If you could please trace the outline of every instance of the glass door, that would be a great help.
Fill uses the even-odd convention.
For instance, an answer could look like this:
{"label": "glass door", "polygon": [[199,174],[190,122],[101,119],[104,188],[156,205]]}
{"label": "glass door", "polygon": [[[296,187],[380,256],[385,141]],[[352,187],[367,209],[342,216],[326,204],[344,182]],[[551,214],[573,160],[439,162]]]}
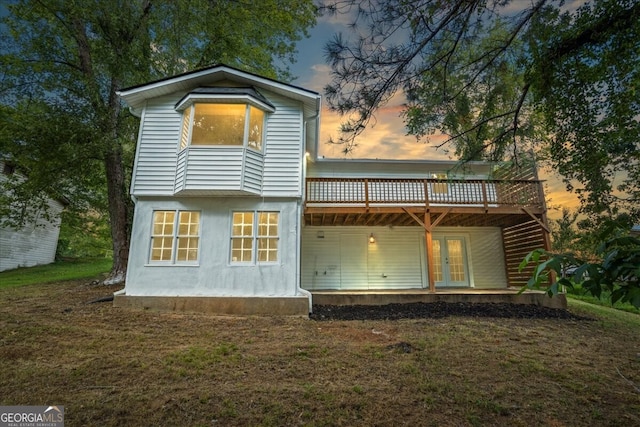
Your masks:
{"label": "glass door", "polygon": [[441,237],[437,238],[433,237],[433,252],[434,264],[433,268],[436,286],[441,287],[468,287],[469,283],[465,241],[464,237]]}

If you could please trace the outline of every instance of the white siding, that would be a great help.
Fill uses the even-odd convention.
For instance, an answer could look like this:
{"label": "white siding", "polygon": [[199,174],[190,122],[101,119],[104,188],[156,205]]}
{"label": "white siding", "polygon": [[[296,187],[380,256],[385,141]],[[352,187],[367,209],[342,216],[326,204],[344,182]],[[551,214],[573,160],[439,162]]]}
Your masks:
{"label": "white siding", "polygon": [[[401,289],[426,287],[423,271],[423,264],[420,245],[424,233],[419,227],[399,227],[391,229],[386,227],[304,227],[302,235],[302,286],[307,289]],[[370,244],[367,239],[373,232],[376,243]]]}
{"label": "white siding", "polygon": [[453,231],[458,230],[462,230],[469,235],[469,248],[470,252],[468,256],[471,260],[471,269],[470,273],[474,281],[474,287],[481,289],[491,289],[504,288],[507,286],[507,282],[505,262],[501,231],[499,227],[475,227],[471,228],[449,228]]}
{"label": "white siding", "polygon": [[243,155],[245,151],[240,147],[190,147],[188,155],[184,189],[186,190],[216,190],[241,189]]}
{"label": "white siding", "polygon": [[38,219],[35,223],[29,224],[18,230],[7,228],[0,229],[0,271],[3,271],[20,267],[28,267],[32,266],[52,263],[54,261],[58,241],[60,221],[60,214],[63,208],[60,202],[52,200],[50,203],[52,222],[42,218]]}
{"label": "white siding", "polygon": [[302,229],[301,274],[301,286],[306,289],[310,290],[317,289],[340,289],[341,283],[341,258],[342,260],[341,248],[340,229],[336,229],[321,227],[306,227]]}
{"label": "white siding", "polygon": [[253,193],[260,194],[262,186],[263,164],[264,162],[263,155],[247,148],[244,163],[244,174],[243,189]]}
{"label": "white siding", "polygon": [[300,194],[301,167],[304,154],[302,141],[303,135],[302,109],[300,104],[277,95],[271,94],[263,91],[262,93],[276,106],[276,112],[268,116],[267,133],[265,148],[263,189],[263,195],[274,197],[296,196]]}
{"label": "white siding", "polygon": [[[301,273],[302,287],[309,290],[320,289],[403,289],[428,287],[424,245],[424,230],[420,227],[304,227],[302,235],[302,250]],[[433,238],[450,235],[463,236],[467,244],[467,261],[472,286],[480,289],[503,288],[507,285],[500,229],[496,227],[437,227]],[[373,232],[376,244],[368,244],[368,237]]]}
{"label": "white siding", "polygon": [[184,184],[186,169],[187,160],[187,156],[188,150],[183,150],[178,153],[176,167],[176,176],[175,181],[174,192],[177,193],[185,189]]}
{"label": "white siding", "polygon": [[294,197],[300,195],[301,166],[303,157],[302,109],[298,102],[265,91],[261,91],[276,108],[275,113],[268,115],[264,148],[264,154],[259,154],[246,149],[246,154],[235,147],[190,147],[178,157],[177,149],[181,125],[181,114],[174,110],[174,105],[185,93],[181,93],[151,100],[145,108],[142,117],[138,148],[132,183],[132,194],[137,196],[170,195],[182,191],[205,191],[242,190],[269,197]]}
{"label": "white siding", "polygon": [[374,232],[376,243],[367,245],[369,254],[369,266],[368,271],[369,289],[415,288],[428,287],[426,279],[423,284],[423,264],[422,255],[425,251],[421,250],[423,231],[417,231],[391,230],[383,227],[379,232]]}
{"label": "white siding", "polygon": [[162,97],[149,101],[142,115],[140,132],[133,175],[131,193],[137,196],[146,195],[173,195],[176,176],[177,146],[181,124],[181,114],[174,110],[174,105],[180,99],[181,93],[173,96]]}

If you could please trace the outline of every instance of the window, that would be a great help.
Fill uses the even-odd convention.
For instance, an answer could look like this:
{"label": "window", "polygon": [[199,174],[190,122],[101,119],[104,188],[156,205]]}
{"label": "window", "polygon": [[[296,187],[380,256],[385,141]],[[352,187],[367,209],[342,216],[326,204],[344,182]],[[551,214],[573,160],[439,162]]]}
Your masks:
{"label": "window", "polygon": [[[432,188],[432,192],[435,194],[448,194],[448,185],[446,181],[444,182],[436,182],[431,184]],[[432,173],[431,176],[432,179],[443,180],[447,180],[447,173],[437,172],[439,173]]]}
{"label": "window", "polygon": [[184,109],[180,142],[180,148],[184,149],[189,144],[196,146],[240,146],[249,147],[255,150],[261,151],[263,142],[265,113],[261,110],[249,104],[196,103]]}
{"label": "window", "polygon": [[194,263],[198,261],[199,238],[200,224],[200,212],[196,211],[172,211],[154,211],[153,216],[153,226],[151,240],[151,245],[150,262],[155,263]]}
{"label": "window", "polygon": [[232,243],[232,262],[252,262],[253,235],[253,230],[254,216],[253,212],[237,212],[233,214]]}
{"label": "window", "polygon": [[277,262],[278,244],[278,213],[272,212],[260,212],[258,215],[258,234],[257,238],[258,262]]}
{"label": "window", "polygon": [[251,212],[233,212],[233,219],[231,237],[231,263],[274,263],[278,261],[279,221],[279,212]]}

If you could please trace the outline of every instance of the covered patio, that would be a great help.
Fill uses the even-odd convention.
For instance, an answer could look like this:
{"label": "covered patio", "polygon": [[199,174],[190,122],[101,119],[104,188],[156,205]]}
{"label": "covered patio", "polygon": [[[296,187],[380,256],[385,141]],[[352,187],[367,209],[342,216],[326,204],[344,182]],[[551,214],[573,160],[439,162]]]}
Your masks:
{"label": "covered patio", "polygon": [[[542,182],[531,176],[526,179],[459,179],[313,178],[306,178],[304,216],[304,226],[319,227],[397,227],[420,226],[424,230],[426,263],[430,266],[434,265],[433,231],[438,227],[500,227],[508,287],[518,289],[526,283],[532,270],[518,271],[519,264],[527,253],[536,248],[550,249],[549,233]],[[418,292],[413,299],[436,293],[436,281],[433,268],[428,268],[428,291]],[[448,298],[456,298],[467,292],[477,295],[497,295],[491,292],[479,294],[472,289],[466,288],[462,291],[438,290],[437,295],[454,295]],[[514,299],[513,292],[508,289],[503,292],[505,298]],[[369,290],[368,294],[376,296],[377,292]],[[535,297],[519,295],[517,299]]]}

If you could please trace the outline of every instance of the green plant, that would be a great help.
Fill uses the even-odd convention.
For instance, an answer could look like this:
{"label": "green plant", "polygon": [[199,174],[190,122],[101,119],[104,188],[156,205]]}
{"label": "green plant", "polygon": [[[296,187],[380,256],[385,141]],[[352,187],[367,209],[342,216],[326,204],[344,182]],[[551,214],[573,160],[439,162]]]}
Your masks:
{"label": "green plant", "polygon": [[618,301],[623,303],[627,302],[640,309],[640,239],[629,236],[610,238],[600,244],[596,251],[600,261],[587,262],[570,253],[566,254],[555,254],[542,249],[531,251],[520,264],[520,272],[531,262],[537,264],[532,277],[521,291],[528,289],[540,289],[544,283],[552,283],[545,289],[550,296],[556,294],[564,288],[575,289],[577,284],[587,293],[599,299],[605,297],[609,298],[612,304]]}

